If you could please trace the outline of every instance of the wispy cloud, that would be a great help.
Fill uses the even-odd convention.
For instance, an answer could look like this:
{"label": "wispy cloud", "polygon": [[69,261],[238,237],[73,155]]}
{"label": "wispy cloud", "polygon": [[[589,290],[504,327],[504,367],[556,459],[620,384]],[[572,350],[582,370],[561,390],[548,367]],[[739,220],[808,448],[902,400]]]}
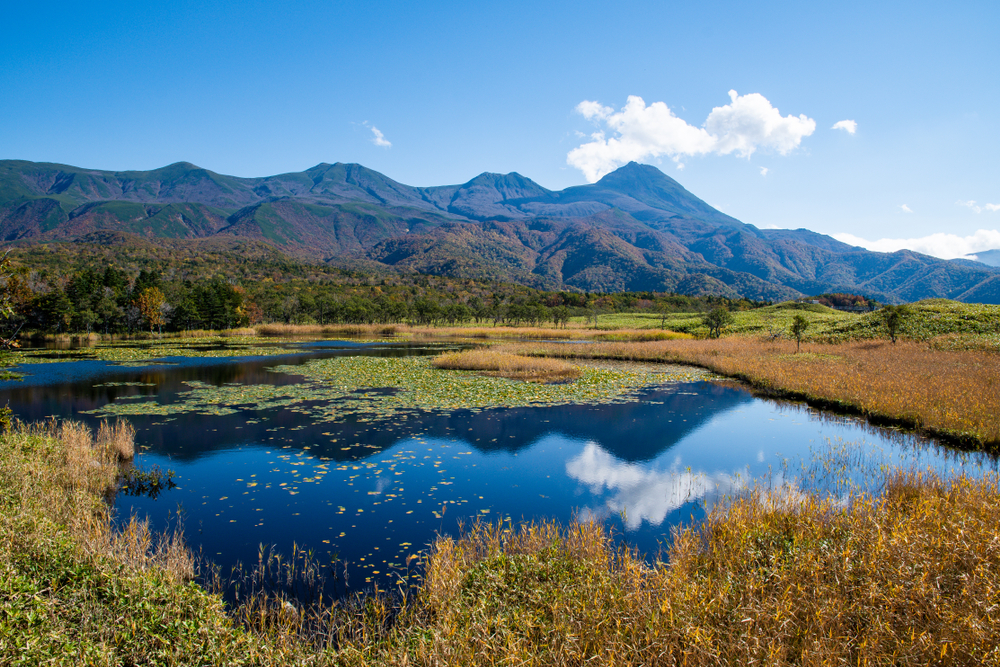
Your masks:
{"label": "wispy cloud", "polygon": [[982,206],[977,205],[976,200],[970,200],[966,201],[960,201],[956,202],[957,205],[967,207],[971,209],[977,214],[983,212],[983,211],[994,212],[1000,211],[1000,204],[987,203]]}
{"label": "wispy cloud", "polygon": [[901,210],[907,213],[913,213],[913,210],[905,204],[901,204],[900,207]]}
{"label": "wispy cloud", "polygon": [[852,120],[842,120],[835,123],[831,128],[835,130],[837,129],[844,130],[848,133],[852,135],[856,133],[857,127],[856,121]]}
{"label": "wispy cloud", "polygon": [[1000,249],[1000,231],[979,229],[972,235],[966,236],[944,233],[937,233],[922,237],[903,239],[895,239],[885,238],[877,240],[871,240],[845,233],[833,234],[833,237],[842,242],[880,252],[891,252],[906,249],[945,259],[958,258],[992,249]]}
{"label": "wispy cloud", "polygon": [[372,143],[380,147],[387,148],[391,148],[392,144],[389,140],[387,140],[382,132],[378,128],[364,120],[363,125],[371,130],[373,136],[371,139]]}
{"label": "wispy cloud", "polygon": [[629,95],[626,105],[619,111],[595,101],[582,101],[575,110],[598,126],[598,130],[590,135],[590,141],[570,151],[567,157],[567,164],[581,170],[588,181],[593,182],[627,162],[667,156],[680,163],[680,157],[713,153],[721,155],[735,153],[739,156],[748,158],[758,149],[772,150],[784,155],[798,147],[803,139],[815,132],[816,122],[806,116],[784,116],[763,96],[757,93],[741,96],[734,90],[730,90],[730,104],[713,108],[702,127],[696,127],[677,117],[664,102],[655,102],[647,106],[641,97]]}
{"label": "wispy cloud", "polygon": [[766,177],[769,171],[770,170],[766,167],[759,167],[761,176],[765,176]]}

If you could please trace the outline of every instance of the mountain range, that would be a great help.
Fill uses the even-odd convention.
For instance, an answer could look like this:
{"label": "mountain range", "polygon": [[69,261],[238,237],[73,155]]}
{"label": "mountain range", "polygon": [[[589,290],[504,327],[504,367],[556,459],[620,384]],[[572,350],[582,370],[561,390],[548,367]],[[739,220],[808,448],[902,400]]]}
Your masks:
{"label": "mountain range", "polygon": [[551,191],[519,174],[482,174],[461,185],[412,188],[358,164],[320,164],[305,171],[258,178],[229,177],[183,162],[154,170],[114,172],[5,159],[0,162],[0,241],[19,244],[55,241],[106,242],[115,232],[139,235],[149,240],[230,237],[267,242],[283,252],[305,260],[464,277],[508,280],[540,288],[594,291],[669,291],[778,300],[828,292],[854,292],[892,303],[937,297],[984,303],[1000,303],[1000,269],[972,261],[947,261],[909,251],[877,254],[811,231],[759,229],[717,211],[653,166],[629,163],[592,184]]}

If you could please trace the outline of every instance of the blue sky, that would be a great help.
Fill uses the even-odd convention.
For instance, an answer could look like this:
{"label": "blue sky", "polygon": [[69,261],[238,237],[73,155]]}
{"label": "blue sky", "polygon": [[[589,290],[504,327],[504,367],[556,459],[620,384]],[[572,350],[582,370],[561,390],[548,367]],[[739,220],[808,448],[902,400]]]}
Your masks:
{"label": "blue sky", "polygon": [[553,190],[581,184],[630,158],[656,165],[713,206],[757,227],[801,227],[867,241],[876,250],[906,246],[947,257],[1000,246],[1000,38],[1000,4],[994,1],[942,3],[920,2],[623,2],[288,2],[8,3],[0,30],[0,156],[112,170],[149,169],[184,160],[227,175],[258,176],[305,169],[321,162],[358,162],[411,186],[462,183],[484,171],[518,172]]}

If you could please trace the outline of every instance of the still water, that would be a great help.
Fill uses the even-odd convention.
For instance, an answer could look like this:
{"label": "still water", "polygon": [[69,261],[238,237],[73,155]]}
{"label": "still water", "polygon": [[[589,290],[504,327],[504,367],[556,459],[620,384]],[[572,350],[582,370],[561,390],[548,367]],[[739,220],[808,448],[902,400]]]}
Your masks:
{"label": "still water", "polygon": [[[174,470],[177,486],[155,498],[118,495],[118,516],[148,515],[156,527],[165,529],[181,519],[189,544],[226,570],[238,563],[255,564],[262,543],[288,555],[295,546],[311,550],[319,562],[336,562],[355,590],[376,583],[387,585],[407,569],[407,557],[427,548],[437,534],[455,534],[475,519],[501,520],[594,518],[605,522],[617,536],[652,557],[667,543],[672,527],[698,520],[714,502],[760,480],[774,488],[792,489],[804,483],[822,487],[822,461],[894,462],[904,466],[943,471],[996,469],[996,460],[981,455],[958,454],[922,439],[823,414],[799,405],[759,399],[733,383],[699,380],[648,386],[615,403],[440,411],[420,410],[384,415],[353,412],[336,421],[319,421],[299,403],[259,409],[253,405],[218,414],[197,413],[129,415],[138,433],[136,466]],[[90,412],[116,402],[145,401],[165,406],[182,402],[192,382],[219,387],[295,385],[304,381],[293,368],[317,359],[348,356],[396,357],[439,353],[440,347],[407,344],[368,344],[326,341],[300,344],[293,354],[263,357],[215,358],[170,358],[153,364],[124,366],[102,361],[75,361],[23,366],[24,381],[0,383],[0,404],[7,403],[22,421],[71,417],[94,425],[100,419]],[[366,400],[379,401],[377,386],[366,391]]]}

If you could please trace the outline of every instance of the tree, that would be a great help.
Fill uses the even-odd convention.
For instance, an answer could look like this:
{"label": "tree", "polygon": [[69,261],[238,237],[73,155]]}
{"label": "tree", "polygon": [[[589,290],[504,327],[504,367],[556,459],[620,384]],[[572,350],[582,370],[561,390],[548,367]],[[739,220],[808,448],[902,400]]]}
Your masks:
{"label": "tree", "polygon": [[666,326],[665,325],[668,314],[673,310],[670,303],[664,301],[660,301],[654,304],[655,312],[659,314],[661,319],[660,328],[665,330]]}
{"label": "tree", "polygon": [[892,343],[895,344],[898,336],[911,313],[909,309],[904,305],[887,305],[882,310],[883,319],[887,329],[888,334]]}
{"label": "tree", "polygon": [[800,313],[794,316],[790,331],[792,336],[796,339],[797,345],[797,352],[800,352],[801,340],[810,324],[809,320],[803,315]]}
{"label": "tree", "polygon": [[719,338],[723,329],[732,323],[733,317],[726,307],[720,305],[711,310],[708,314],[703,317],[702,322],[709,330],[709,336],[712,338]]}
{"label": "tree", "polygon": [[570,318],[570,310],[565,306],[557,306],[551,309],[553,321],[556,326],[565,328]]}
{"label": "tree", "polygon": [[159,287],[147,287],[140,293],[136,304],[141,314],[142,318],[146,320],[149,325],[151,334],[155,328],[162,333],[162,327],[165,322],[165,318],[164,313],[166,302],[165,296]]}

